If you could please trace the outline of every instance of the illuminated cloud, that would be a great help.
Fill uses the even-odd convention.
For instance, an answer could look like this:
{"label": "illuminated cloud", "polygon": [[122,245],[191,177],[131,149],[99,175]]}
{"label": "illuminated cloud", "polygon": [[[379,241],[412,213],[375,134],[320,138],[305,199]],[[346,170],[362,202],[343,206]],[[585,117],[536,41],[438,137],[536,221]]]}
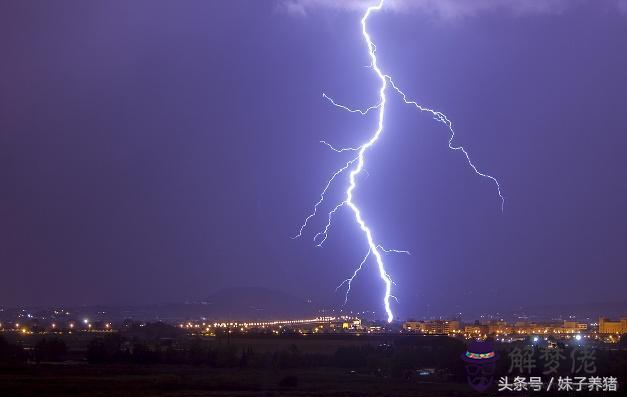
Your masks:
{"label": "illuminated cloud", "polygon": [[[546,14],[560,14],[570,7],[591,1],[592,0],[386,0],[386,8],[396,12],[419,12],[429,14],[447,19],[474,16],[481,14],[493,12],[502,12],[511,15]],[[349,11],[362,12],[368,5],[372,4],[373,0],[280,0],[278,9],[291,15],[300,16],[305,16],[311,11],[317,9],[333,9],[343,11]],[[627,0],[607,0],[598,3],[604,6],[616,6],[622,13],[627,13]]]}

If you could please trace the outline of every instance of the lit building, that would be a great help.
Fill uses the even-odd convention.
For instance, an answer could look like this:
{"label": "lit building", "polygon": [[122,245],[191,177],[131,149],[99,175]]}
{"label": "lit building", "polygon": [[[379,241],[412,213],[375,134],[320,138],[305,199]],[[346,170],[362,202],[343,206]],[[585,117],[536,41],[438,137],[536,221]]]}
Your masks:
{"label": "lit building", "polygon": [[422,321],[407,321],[403,323],[403,330],[410,332],[423,332],[424,326],[424,322]]}
{"label": "lit building", "polygon": [[487,326],[487,334],[492,335],[504,334],[508,334],[512,332],[512,327],[508,325],[505,321],[490,321]]}
{"label": "lit building", "polygon": [[606,318],[602,317],[599,320],[599,333],[604,334],[623,334],[627,333],[627,318],[622,318],[618,321],[612,321]]}
{"label": "lit building", "polygon": [[564,321],[563,328],[562,332],[567,333],[578,333],[587,330],[588,326],[586,323],[581,323],[574,321]]}
{"label": "lit building", "polygon": [[451,320],[447,321],[444,321],[443,329],[444,333],[449,334],[454,333],[458,333],[462,331],[461,329],[461,325],[460,321],[456,320]]}
{"label": "lit building", "polygon": [[479,324],[476,324],[472,325],[466,325],[464,329],[464,333],[470,335],[468,336],[476,337],[487,334],[488,332],[488,327],[487,325]]}
{"label": "lit building", "polygon": [[460,321],[456,320],[434,320],[430,321],[408,321],[403,324],[403,329],[409,332],[413,332],[429,334],[449,334],[461,332],[461,326]]}

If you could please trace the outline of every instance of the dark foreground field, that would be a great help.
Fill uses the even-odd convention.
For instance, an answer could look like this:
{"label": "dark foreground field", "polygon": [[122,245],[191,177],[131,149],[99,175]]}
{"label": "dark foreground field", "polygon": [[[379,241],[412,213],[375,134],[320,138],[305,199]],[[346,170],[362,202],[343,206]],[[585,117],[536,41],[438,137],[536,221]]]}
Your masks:
{"label": "dark foreground field", "polygon": [[[0,337],[0,397],[40,396],[45,397],[104,397],[129,396],[133,397],[188,396],[266,396],[375,397],[448,397],[480,395],[468,385],[467,374],[474,367],[467,367],[461,357],[466,350],[465,341],[444,336],[391,334],[373,335],[328,334],[320,335],[193,335],[161,323],[127,327],[117,332],[97,333],[90,332],[45,334],[9,332]],[[546,360],[541,358],[542,349],[532,349],[529,340],[495,345],[499,355],[488,375],[493,374],[491,389],[483,395],[524,396],[535,395],[568,397],[578,395],[610,395],[604,392],[498,392],[495,382],[501,376],[542,376],[542,365],[514,370],[507,355],[530,346],[529,360],[544,365]],[[627,350],[622,350],[622,343],[609,346],[599,346],[594,352],[594,374],[619,378],[619,392],[611,395],[624,395],[623,384],[627,370]],[[578,351],[562,344],[563,360],[559,361],[559,376],[575,376],[579,369],[573,369],[568,358]]]}
{"label": "dark foreground field", "polygon": [[473,395],[467,384],[455,384],[421,383],[417,380],[392,379],[335,369],[266,370],[214,369],[190,366],[84,365],[68,365],[42,364],[16,369],[0,369],[0,395],[13,397],[26,396],[74,396],[105,397],[130,396],[134,397],[207,396],[391,396],[433,397],[444,396],[448,397]]}

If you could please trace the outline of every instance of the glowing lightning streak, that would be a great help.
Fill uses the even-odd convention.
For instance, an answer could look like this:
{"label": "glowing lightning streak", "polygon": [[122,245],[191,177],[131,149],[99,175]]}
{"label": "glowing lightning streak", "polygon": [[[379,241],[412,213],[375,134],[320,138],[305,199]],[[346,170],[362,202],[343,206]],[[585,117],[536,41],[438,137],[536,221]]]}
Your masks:
{"label": "glowing lightning streak", "polygon": [[406,250],[387,249],[386,249],[380,245],[378,245],[378,248],[382,251],[386,253],[400,253],[404,254],[411,255],[410,251]]}
{"label": "glowing lightning streak", "polygon": [[332,150],[336,152],[340,153],[348,151],[356,151],[360,149],[360,147],[339,148],[337,148],[323,140],[320,141],[320,142],[328,147]]}
{"label": "glowing lightning streak", "polygon": [[374,256],[379,270],[379,274],[385,285],[384,304],[388,322],[393,321],[393,315],[390,306],[391,289],[392,281],[385,269],[382,257],[377,244],[374,241],[371,230],[367,226],[361,215],[359,208],[353,202],[353,192],[356,187],[356,177],[362,170],[364,166],[364,155],[365,151],[375,144],[383,130],[383,123],[385,111],[386,97],[385,92],[387,85],[387,79],[378,67],[374,45],[367,30],[367,22],[368,18],[373,11],[377,11],[381,9],[383,5],[383,0],[381,0],[378,5],[369,7],[366,11],[361,20],[362,34],[367,44],[373,70],[375,71],[381,82],[379,93],[380,101],[378,107],[378,122],[376,131],[369,141],[359,147],[357,159],[357,165],[350,171],[349,178],[349,187],[346,192],[346,198],[344,202],[353,212],[356,221],[364,233],[368,243],[370,253]]}
{"label": "glowing lightning streak", "polygon": [[346,304],[348,300],[348,298],[351,288],[351,284],[354,279],[362,268],[366,261],[370,255],[371,251],[369,250],[367,254],[365,256],[357,269],[356,269],[351,277],[343,281],[337,288],[336,286],[336,291],[340,288],[345,284],[347,284],[347,289],[345,293],[345,299],[344,304]]}
{"label": "glowing lightning streak", "polygon": [[307,217],[301,227],[298,234],[292,238],[294,239],[302,236],[303,231],[307,225],[310,219],[314,217],[317,213],[318,208],[323,202],[327,191],[336,177],[351,166],[357,159],[357,157],[347,162],[345,166],[336,171],[328,181],[320,196],[320,200],[314,205],[313,212],[309,215]]}
{"label": "glowing lightning streak", "polygon": [[408,100],[406,94],[397,87],[391,78],[392,77],[386,75],[386,77],[389,81],[391,86],[401,95],[404,102],[414,106],[421,112],[430,112],[435,120],[446,125],[450,132],[450,137],[448,143],[448,147],[452,150],[461,151],[465,156],[468,163],[475,173],[494,182],[496,186],[498,194],[501,200],[501,211],[504,211],[504,204],[505,200],[502,194],[500,185],[497,179],[490,175],[480,172],[471,160],[468,151],[462,146],[453,146],[452,142],[456,136],[451,122],[444,113],[427,108],[420,105],[414,101]]}
{"label": "glowing lightning streak", "polygon": [[352,113],[359,113],[363,115],[366,115],[371,110],[379,108],[382,105],[380,104],[373,106],[371,106],[365,110],[357,109],[352,109],[346,106],[337,103],[330,97],[323,93],[323,97],[333,104],[335,106],[345,110]]}
{"label": "glowing lightning streak", "polygon": [[380,102],[376,105],[370,107],[365,110],[353,109],[337,103],[325,94],[322,95],[335,106],[352,113],[358,113],[365,115],[375,109],[379,109],[377,129],[367,142],[357,147],[337,148],[324,141],[320,141],[332,150],[339,153],[350,151],[358,152],[357,156],[346,163],[344,167],[337,170],[328,181],[320,196],[320,200],[314,205],[313,212],[307,216],[298,233],[294,238],[301,236],[310,219],[316,215],[319,207],[324,201],[326,193],[335,179],[346,170],[351,169],[349,175],[349,186],[344,200],[334,207],[328,214],[328,221],[324,229],[314,236],[314,241],[318,241],[319,237],[323,235],[323,239],[316,245],[320,246],[326,241],[333,216],[340,208],[347,206],[352,210],[356,221],[367,240],[369,250],[352,276],[341,283],[335,290],[347,284],[345,304],[351,288],[351,283],[361,270],[371,254],[375,257],[380,277],[383,281],[385,286],[384,304],[388,322],[393,321],[393,316],[390,306],[390,299],[399,300],[391,294],[392,280],[385,268],[381,253],[401,253],[410,254],[409,251],[386,249],[375,243],[371,231],[363,219],[360,211],[353,201],[353,192],[357,185],[356,178],[364,169],[364,156],[366,151],[376,143],[382,133],[385,110],[386,98],[385,93],[388,83],[401,95],[405,103],[413,105],[420,111],[430,112],[436,121],[441,122],[447,126],[451,134],[448,144],[450,149],[463,151],[468,163],[476,174],[492,180],[497,185],[498,194],[501,199],[501,209],[503,209],[504,199],[497,179],[489,175],[479,172],[472,162],[468,153],[462,146],[452,146],[455,133],[452,127],[452,123],[443,113],[423,107],[414,101],[408,100],[406,95],[396,86],[390,76],[383,74],[377,64],[376,49],[367,30],[367,21],[372,12],[381,10],[384,0],[380,0],[377,5],[368,7],[361,20],[362,34],[367,45],[371,62],[370,66],[375,72],[381,83],[379,91]]}

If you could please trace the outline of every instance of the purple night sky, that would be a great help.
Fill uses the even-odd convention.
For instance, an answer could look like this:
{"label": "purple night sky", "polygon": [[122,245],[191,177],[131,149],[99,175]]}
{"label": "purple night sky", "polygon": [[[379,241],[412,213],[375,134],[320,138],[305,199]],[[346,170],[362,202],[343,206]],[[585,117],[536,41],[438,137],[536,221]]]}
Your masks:
{"label": "purple night sky", "polygon": [[[322,215],[300,240],[291,240],[329,177],[349,157],[332,152],[318,142],[321,138],[340,146],[357,144],[372,133],[376,119],[338,111],[322,98],[322,92],[356,108],[376,104],[378,83],[368,66],[368,54],[360,35],[359,12],[315,6],[317,1],[160,1],[4,0],[0,5],[0,304],[115,304],[199,300],[220,289],[236,286],[263,286],[326,304],[341,304],[344,296],[334,288],[352,272],[368,249],[348,212],[339,214],[324,247],[318,249],[310,239],[325,223]],[[415,100],[446,113],[456,126],[456,143],[466,146],[478,168],[498,178],[506,198],[504,214],[492,183],[472,173],[461,154],[447,149],[447,128],[391,97],[384,134],[367,158],[368,177],[361,181],[355,198],[382,245],[412,251],[412,256],[387,256],[400,316],[501,305],[627,300],[627,155],[627,15],[612,0],[571,2],[567,8],[531,11],[482,8],[476,12],[446,15],[416,7],[383,12],[371,18],[370,28],[381,66]],[[381,311],[382,284],[371,262],[355,280],[349,307]],[[308,8],[289,11],[286,5],[313,4]],[[339,188],[330,192],[334,199],[343,193]]]}

